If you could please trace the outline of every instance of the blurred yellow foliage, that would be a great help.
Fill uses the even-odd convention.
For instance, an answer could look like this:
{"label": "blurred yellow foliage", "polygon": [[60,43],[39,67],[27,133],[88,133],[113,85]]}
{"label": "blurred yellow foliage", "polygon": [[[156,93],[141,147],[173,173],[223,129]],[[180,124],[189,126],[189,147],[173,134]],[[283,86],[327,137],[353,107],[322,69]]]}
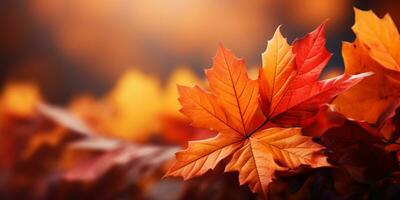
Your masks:
{"label": "blurred yellow foliage", "polygon": [[120,78],[115,87],[108,96],[107,100],[114,108],[114,114],[111,118],[104,122],[108,129],[110,134],[126,139],[139,139],[146,138],[147,135],[156,131],[158,127],[158,123],[155,119],[160,109],[161,93],[160,87],[158,81],[155,79],[137,71],[128,71]]}
{"label": "blurred yellow foliage", "polygon": [[180,107],[181,107],[178,100],[179,94],[178,95],[177,85],[184,85],[193,86],[196,84],[200,84],[202,81],[187,67],[185,67],[181,66],[183,67],[178,67],[173,73],[170,78],[164,92],[162,112],[165,114],[170,114],[176,116],[176,115],[181,116],[179,112]]}
{"label": "blurred yellow foliage", "polygon": [[[179,113],[179,108],[178,93],[176,88],[177,84],[188,85],[193,85],[197,84],[204,85],[204,82],[186,67],[181,66],[173,72],[164,89],[161,88],[160,83],[156,78],[134,70],[129,70],[121,76],[111,91],[101,98],[97,99],[90,95],[79,96],[75,98],[70,102],[69,107],[70,111],[76,115],[97,132],[107,136],[140,142],[145,142],[155,133],[160,133],[164,128],[160,126],[164,119],[176,120],[180,123],[189,124],[184,116]],[[42,102],[42,98],[39,88],[34,83],[18,82],[11,82],[5,85],[0,95],[0,120],[7,115],[11,115],[22,118],[28,118],[33,117],[36,113],[37,105]],[[47,143],[56,144],[63,136],[62,130],[50,130],[49,133],[38,133],[38,138],[31,143],[32,149],[25,151],[25,157],[30,157],[42,143]],[[47,136],[54,135],[54,138],[46,138]]]}
{"label": "blurred yellow foliage", "polygon": [[144,142],[150,138],[154,133],[159,133],[164,127],[160,127],[162,119],[169,118],[177,118],[180,120],[185,117],[179,113],[178,93],[176,87],[177,84],[193,85],[201,83],[201,80],[186,67],[179,67],[171,76],[165,88],[161,89],[159,81],[153,77],[142,73],[138,71],[130,70],[126,72],[120,77],[115,86],[106,96],[100,99],[96,99],[90,96],[82,96],[73,100],[70,105],[70,109],[99,133],[113,137],[140,142]]}
{"label": "blurred yellow foliage", "polygon": [[10,83],[5,86],[1,95],[0,100],[1,109],[6,113],[15,115],[21,117],[28,117],[33,114],[37,104],[40,102],[41,98],[40,92],[38,87],[31,83]]}

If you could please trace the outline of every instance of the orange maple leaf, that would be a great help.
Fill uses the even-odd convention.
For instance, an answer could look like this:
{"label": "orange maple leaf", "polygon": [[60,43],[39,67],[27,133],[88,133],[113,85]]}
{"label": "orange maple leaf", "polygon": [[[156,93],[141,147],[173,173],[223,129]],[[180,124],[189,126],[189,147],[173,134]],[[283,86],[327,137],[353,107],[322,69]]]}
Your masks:
{"label": "orange maple leaf", "polygon": [[352,43],[344,42],[342,46],[342,53],[345,66],[345,73],[352,74],[368,71],[374,71],[374,76],[369,77],[353,88],[342,94],[333,102],[338,112],[354,119],[364,120],[370,123],[376,123],[379,117],[400,95],[400,54],[398,53],[400,49],[400,35],[396,27],[389,14],[387,14],[382,18],[377,17],[372,11],[365,11],[355,8],[355,23],[352,28],[357,38]]}
{"label": "orange maple leaf", "polygon": [[[286,126],[292,122],[291,116],[308,116],[339,93],[347,89],[355,84],[368,74],[350,76],[344,75],[335,78],[322,81],[318,81],[319,74],[329,60],[330,55],[324,47],[325,41],[323,37],[324,27],[322,24],[318,29],[294,43],[294,48],[288,45],[278,29],[263,55],[264,68],[260,69],[259,81],[249,79],[244,61],[235,57],[233,53],[221,45],[213,62],[213,66],[206,73],[210,87],[210,93],[196,86],[192,88],[183,86],[178,86],[182,108],[181,112],[190,118],[194,127],[207,128],[220,132],[216,137],[201,141],[189,142],[188,149],[176,153],[176,161],[165,176],[180,176],[186,179],[199,176],[212,169],[222,160],[231,157],[224,171],[238,171],[240,184],[248,184],[253,192],[257,192],[266,198],[269,183],[274,179],[276,170],[284,170],[293,169],[303,165],[314,167],[330,166],[321,151],[324,147],[313,142],[310,137],[302,136],[300,128],[295,127],[289,128],[275,127],[270,121],[277,118],[281,126]],[[264,115],[259,111],[260,102]]]}
{"label": "orange maple leaf", "polygon": [[289,125],[299,125],[302,121],[315,115],[323,104],[329,102],[340,93],[351,87],[360,81],[365,77],[370,75],[370,72],[352,76],[346,74],[325,80],[318,80],[323,69],[329,61],[331,55],[325,47],[325,22],[315,30],[303,38],[294,42],[293,47],[288,45],[285,38],[280,34],[279,30],[275,33],[274,38],[270,41],[267,49],[263,56],[263,68],[260,69],[259,82],[260,80],[260,99],[264,114],[276,122]]}

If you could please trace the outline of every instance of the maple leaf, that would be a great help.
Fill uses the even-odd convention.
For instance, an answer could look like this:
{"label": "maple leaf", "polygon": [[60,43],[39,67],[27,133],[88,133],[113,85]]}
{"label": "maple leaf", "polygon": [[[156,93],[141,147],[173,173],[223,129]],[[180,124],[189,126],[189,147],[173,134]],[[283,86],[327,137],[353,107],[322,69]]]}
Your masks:
{"label": "maple leaf", "polygon": [[[215,168],[220,161],[226,158],[231,157],[224,171],[238,171],[241,184],[248,184],[251,190],[259,193],[265,197],[268,191],[268,185],[274,179],[276,170],[284,170],[293,169],[303,165],[314,167],[330,166],[321,152],[322,146],[313,142],[310,137],[302,136],[300,128],[288,128],[272,127],[268,122],[278,116],[288,115],[290,119],[286,118],[286,122],[298,121],[297,117],[293,121],[293,116],[306,116],[310,113],[318,110],[321,105],[331,100],[336,95],[352,86],[368,75],[367,73],[353,76],[344,75],[328,80],[318,81],[319,74],[328,61],[330,56],[324,46],[323,31],[323,25],[304,38],[296,41],[293,48],[288,45],[278,29],[263,55],[264,68],[260,70],[259,81],[249,79],[244,61],[235,57],[233,53],[221,45],[218,50],[212,66],[206,73],[210,87],[210,93],[196,86],[192,87],[178,86],[182,108],[181,112],[190,118],[194,127],[207,128],[220,132],[217,136],[206,140],[190,142],[188,148],[176,154],[176,161],[165,176],[180,176],[186,179],[202,175],[209,170]],[[259,95],[264,117],[259,111]],[[263,128],[265,124],[268,128]]]}
{"label": "maple leaf", "polygon": [[395,24],[391,18],[389,14],[387,14],[381,19],[376,16],[371,10],[367,11],[363,11],[356,8],[354,8],[355,16],[355,23],[352,28],[356,35],[368,48],[368,54],[376,61],[384,67],[388,69],[396,71],[400,71],[400,56],[399,52],[400,48],[400,36]]}
{"label": "maple leaf", "polygon": [[[260,120],[252,119],[258,107],[258,87],[256,81],[248,79],[243,61],[236,59],[233,54],[220,46],[212,70],[207,72],[211,90],[216,93],[207,93],[198,87],[191,88],[182,86],[179,87],[180,99],[183,107],[182,112],[193,120],[193,126],[213,129],[220,132],[216,137],[206,140],[194,142],[190,142],[187,150],[177,153],[177,161],[166,174],[172,176],[181,176],[185,179],[201,175],[213,168],[223,159],[233,154],[233,158],[226,168],[227,171],[236,171],[240,168],[240,183],[249,183],[253,192],[259,192],[266,195],[268,184],[272,181],[274,170],[289,167],[297,167],[303,164],[313,164],[317,166],[328,165],[318,153],[323,147],[316,144],[310,147],[301,145],[297,148],[298,142],[307,144],[312,143],[311,139],[300,135],[300,129],[284,129],[278,128],[268,129],[261,132],[252,133],[258,125],[253,122]],[[276,163],[276,159],[283,163],[283,167]],[[224,93],[223,87],[230,90]],[[273,137],[262,137],[270,134]],[[243,80],[236,82],[239,77]],[[247,166],[242,162],[248,162]],[[303,149],[300,154],[299,148]],[[284,137],[279,139],[279,135]]]}
{"label": "maple leaf", "polygon": [[346,74],[325,80],[318,80],[323,69],[329,60],[331,55],[325,47],[325,39],[324,35],[325,29],[325,22],[315,30],[303,38],[294,42],[292,47],[288,45],[285,38],[280,34],[279,29],[274,36],[275,39],[271,40],[266,51],[263,55],[263,68],[260,69],[260,101],[264,114],[276,122],[294,125],[301,124],[302,121],[315,115],[323,104],[331,101],[335,96],[351,87],[370,74],[366,73],[352,76]]}
{"label": "maple leaf", "polygon": [[[399,66],[400,56],[397,49],[400,49],[400,41],[398,32],[396,27],[389,15],[385,15],[384,19],[380,19],[371,11],[363,11],[355,8],[355,23],[352,29],[356,35],[356,39],[353,43],[344,42],[342,46],[342,54],[345,66],[345,73],[350,74],[355,74],[370,71],[374,72],[373,76],[367,78],[348,91],[338,96],[333,103],[338,111],[349,117],[360,120],[365,120],[370,123],[376,123],[378,118],[384,110],[398,98],[400,89],[400,70]],[[368,108],[368,112],[364,111]]]}

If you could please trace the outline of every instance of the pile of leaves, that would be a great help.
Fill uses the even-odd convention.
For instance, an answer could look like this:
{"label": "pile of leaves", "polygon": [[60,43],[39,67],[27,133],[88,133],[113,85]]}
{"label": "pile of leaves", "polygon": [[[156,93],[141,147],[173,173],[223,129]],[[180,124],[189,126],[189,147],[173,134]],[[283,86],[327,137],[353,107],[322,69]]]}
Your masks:
{"label": "pile of leaves", "polygon": [[[331,55],[325,46],[325,22],[304,37],[289,44],[278,28],[262,56],[262,66],[256,70],[257,80],[250,79],[244,60],[238,58],[221,44],[210,68],[205,71],[207,81],[201,80],[185,69],[180,69],[175,72],[164,89],[156,79],[135,71],[127,71],[108,94],[102,97],[95,97],[89,94],[75,98],[64,108],[49,105],[42,97],[38,88],[34,84],[11,83],[5,87],[0,98],[0,199],[357,199],[396,199],[400,193],[400,36],[396,27],[389,15],[379,18],[373,12],[355,9],[355,23],[353,28],[356,38],[352,43],[344,42],[342,48],[345,70],[344,74],[326,79],[321,74],[330,59]],[[184,181],[171,177],[182,177]]]}

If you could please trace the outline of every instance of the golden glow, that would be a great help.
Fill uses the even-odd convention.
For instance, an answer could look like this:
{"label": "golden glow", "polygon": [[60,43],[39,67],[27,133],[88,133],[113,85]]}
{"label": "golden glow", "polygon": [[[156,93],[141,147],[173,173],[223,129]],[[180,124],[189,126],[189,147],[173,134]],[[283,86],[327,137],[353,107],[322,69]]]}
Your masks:
{"label": "golden glow", "polygon": [[157,130],[158,124],[156,120],[156,116],[160,108],[160,86],[156,79],[154,79],[146,75],[136,71],[129,71],[120,78],[112,92],[109,95],[107,99],[115,108],[115,114],[112,118],[105,122],[113,134],[125,138],[139,138]]}
{"label": "golden glow", "polygon": [[37,103],[39,103],[41,99],[41,94],[40,96],[39,88],[35,85],[31,83],[8,83],[5,87],[2,93],[0,101],[1,109],[6,112],[15,115],[23,117],[32,115],[36,107]]}
{"label": "golden glow", "polygon": [[[38,21],[51,28],[51,36],[62,53],[68,58],[83,63],[85,67],[92,67],[99,76],[108,77],[121,73],[128,66],[141,66],[146,67],[146,71],[155,72],[161,68],[173,57],[183,60],[187,60],[187,56],[202,58],[207,58],[213,55],[219,42],[223,42],[229,47],[236,50],[245,57],[253,56],[258,51],[255,47],[265,41],[265,36],[269,30],[276,28],[271,25],[272,18],[267,10],[269,8],[258,2],[251,2],[244,0],[229,2],[218,0],[173,0],[169,1],[161,0],[110,1],[106,0],[89,0],[81,1],[59,0],[50,2],[45,0],[30,0],[32,12]],[[161,52],[164,56],[155,56],[154,52]]]}
{"label": "golden glow", "polygon": [[165,90],[164,95],[163,101],[164,105],[163,104],[162,112],[165,114],[170,114],[177,115],[181,116],[182,115],[178,112],[181,107],[178,100],[179,94],[178,95],[177,85],[182,85],[193,86],[201,83],[200,79],[191,71],[186,67],[180,67],[176,70],[175,70],[168,82],[168,84]]}

